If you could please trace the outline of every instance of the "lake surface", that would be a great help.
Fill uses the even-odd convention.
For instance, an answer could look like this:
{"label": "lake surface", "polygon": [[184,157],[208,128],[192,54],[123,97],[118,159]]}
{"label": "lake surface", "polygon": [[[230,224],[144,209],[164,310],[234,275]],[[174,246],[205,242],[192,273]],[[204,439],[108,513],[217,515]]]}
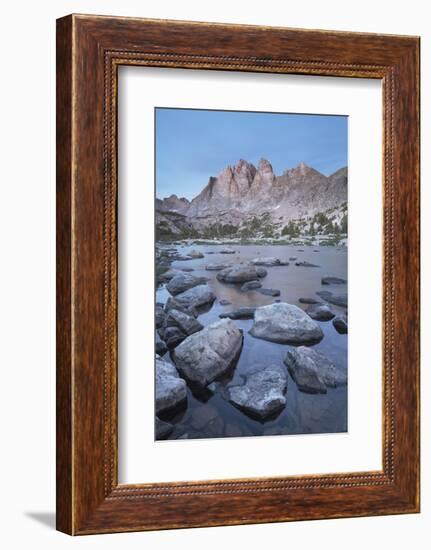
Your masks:
{"label": "lake surface", "polygon": [[[273,303],[277,300],[294,304],[305,310],[310,306],[298,302],[299,297],[310,297],[321,300],[314,292],[321,290],[327,290],[337,295],[347,293],[347,285],[321,285],[322,276],[333,276],[347,279],[347,247],[318,246],[252,245],[231,245],[236,254],[219,254],[227,245],[206,245],[180,245],[176,247],[179,253],[186,255],[193,250],[203,252],[205,258],[183,261],[175,261],[171,264],[174,269],[193,268],[192,275],[208,277],[208,284],[218,297],[211,309],[197,318],[205,326],[219,320],[219,314],[241,306],[259,306]],[[290,346],[270,342],[252,337],[249,332],[254,320],[235,320],[236,325],[243,330],[244,336],[243,348],[236,367],[228,377],[218,381],[204,394],[193,394],[188,386],[188,407],[173,416],[160,416],[175,425],[174,429],[168,439],[229,437],[347,432],[347,387],[329,388],[326,394],[309,394],[300,392],[288,373],[287,406],[275,417],[264,422],[250,418],[221,397],[223,386],[231,382],[242,382],[242,376],[257,367],[275,364],[283,366],[283,361]],[[216,278],[217,272],[204,270],[207,263],[247,264],[254,258],[271,256],[286,261],[295,256],[288,266],[266,267],[268,274],[261,280],[263,288],[278,289],[282,294],[275,298],[263,295],[256,291],[240,292],[240,285],[221,284]],[[324,334],[324,340],[312,347],[327,356],[340,369],[347,371],[347,349],[348,335],[337,333],[331,321],[323,322],[318,322]],[[163,285],[156,290],[156,301],[164,304],[170,295]],[[307,261],[320,266],[316,268],[295,266],[295,261]],[[329,305],[335,314],[346,313],[345,308]],[[232,304],[224,307],[219,303],[223,298]],[[170,361],[168,352],[163,359]]]}

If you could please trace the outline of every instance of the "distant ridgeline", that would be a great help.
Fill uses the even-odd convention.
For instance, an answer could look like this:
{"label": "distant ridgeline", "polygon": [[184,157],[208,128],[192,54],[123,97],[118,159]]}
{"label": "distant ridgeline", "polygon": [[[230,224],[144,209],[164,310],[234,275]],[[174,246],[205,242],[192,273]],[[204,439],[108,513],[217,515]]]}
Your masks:
{"label": "distant ridgeline", "polygon": [[162,200],[156,198],[156,240],[163,240],[189,238],[209,238],[231,237],[244,239],[257,238],[291,238],[308,235],[339,235],[347,233],[347,166],[340,169],[328,177],[303,163],[276,177],[270,163],[262,158],[257,167],[242,159],[234,167],[228,166],[216,177],[210,177],[208,183],[192,201],[172,195]]}

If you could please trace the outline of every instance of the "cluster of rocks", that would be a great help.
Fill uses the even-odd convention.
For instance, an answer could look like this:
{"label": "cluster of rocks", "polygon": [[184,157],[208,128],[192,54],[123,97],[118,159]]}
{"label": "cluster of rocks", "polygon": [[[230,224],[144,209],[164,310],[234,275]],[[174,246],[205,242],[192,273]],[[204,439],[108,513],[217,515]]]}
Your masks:
{"label": "cluster of rocks", "polygon": [[[222,398],[251,417],[263,421],[274,418],[285,408],[289,373],[299,390],[308,393],[326,393],[328,389],[347,384],[347,376],[326,356],[309,347],[321,341],[324,335],[318,321],[332,321],[334,328],[341,334],[347,334],[347,314],[336,315],[328,303],[347,308],[347,294],[337,295],[325,290],[315,292],[323,302],[314,298],[300,297],[299,302],[308,306],[305,311],[293,304],[281,302],[259,307],[235,307],[220,314],[220,320],[204,327],[198,319],[201,312],[211,307],[216,298],[205,277],[198,277],[185,270],[172,269],[170,265],[157,279],[163,281],[170,295],[165,304],[156,303],[156,409],[155,430],[157,439],[164,439],[172,434],[174,426],[169,420],[171,414],[187,406],[187,386],[212,393],[217,389]],[[281,296],[278,289],[262,288],[262,281],[267,275],[267,268],[290,264],[272,256],[253,259],[249,264],[230,265],[223,263],[210,263],[205,266],[206,271],[216,271],[217,281],[229,285],[237,285],[242,292],[256,291],[269,296]],[[249,334],[255,338],[296,347],[289,348],[282,364],[261,365],[241,376],[242,382],[228,383],[240,356],[245,336],[233,320],[253,319]],[[204,406],[191,409],[190,416],[191,429],[197,431],[204,429],[215,434],[242,435],[235,426],[226,426],[213,407]],[[346,280],[335,277],[322,277],[322,285],[346,284]],[[168,258],[179,259],[175,249],[163,249]],[[192,251],[184,259],[203,258],[203,253]],[[307,262],[297,262],[296,265],[304,267],[318,267]],[[234,254],[235,250],[225,249],[219,253]],[[228,300],[220,300],[220,305],[231,305]]]}
{"label": "cluster of rocks", "polygon": [[200,309],[213,303],[216,298],[215,295],[206,283],[206,279],[186,273],[178,273],[173,276],[166,285],[167,289],[171,294],[165,305],[161,304],[156,304],[155,313],[155,320],[157,332],[156,351],[160,356],[168,351],[173,349],[189,336],[203,329],[203,325],[196,319],[196,317]]}

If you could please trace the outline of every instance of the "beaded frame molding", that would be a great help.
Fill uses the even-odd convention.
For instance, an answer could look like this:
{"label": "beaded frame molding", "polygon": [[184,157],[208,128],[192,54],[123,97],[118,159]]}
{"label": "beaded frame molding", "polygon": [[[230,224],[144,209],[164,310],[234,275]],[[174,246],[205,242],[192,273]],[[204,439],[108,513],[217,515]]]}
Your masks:
{"label": "beaded frame molding", "polygon": [[[81,534],[237,524],[419,512],[419,38],[415,37],[110,17],[71,15],[57,20],[57,529],[69,534]],[[383,410],[382,471],[194,482],[127,485],[118,484],[117,383],[117,68],[122,65],[313,75],[381,79],[383,86],[383,267]]]}

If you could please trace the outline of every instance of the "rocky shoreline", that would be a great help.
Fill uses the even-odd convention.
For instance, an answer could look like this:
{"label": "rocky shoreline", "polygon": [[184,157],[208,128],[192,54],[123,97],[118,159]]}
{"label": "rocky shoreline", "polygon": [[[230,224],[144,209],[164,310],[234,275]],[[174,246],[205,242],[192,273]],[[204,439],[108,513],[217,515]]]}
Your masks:
{"label": "rocky shoreline", "polygon": [[[331,338],[343,339],[348,332],[346,279],[330,272],[320,278],[320,287],[314,288],[314,296],[296,296],[296,304],[284,299],[284,288],[271,288],[266,282],[278,269],[299,280],[310,266],[319,270],[320,265],[280,252],[279,256],[266,255],[266,246],[256,258],[246,258],[236,246],[219,246],[214,250],[201,250],[199,245],[188,250],[185,244],[162,243],[156,247],[156,272],[158,292],[164,294],[165,300],[156,303],[155,317],[156,333],[156,416],[155,425],[156,439],[235,436],[250,435],[246,426],[262,426],[262,435],[268,435],[265,430],[267,425],[276,433],[290,433],[273,424],[284,414],[294,414],[289,410],[291,393],[297,399],[316,399],[347,386],[347,365],[335,364],[328,354],[314,348],[318,344],[325,346],[326,323],[332,325]],[[258,352],[250,370],[235,372],[240,359],[252,345]],[[239,299],[252,304],[245,306],[223,298],[217,289],[226,289]],[[276,362],[268,360],[260,349],[271,350],[266,355],[277,353],[279,358]],[[216,308],[229,308],[222,311],[213,319]],[[326,415],[333,415],[330,402]],[[218,261],[213,254],[229,260]],[[276,276],[284,283],[279,270]],[[294,253],[301,254],[302,248]],[[260,347],[254,347],[260,341]]]}

